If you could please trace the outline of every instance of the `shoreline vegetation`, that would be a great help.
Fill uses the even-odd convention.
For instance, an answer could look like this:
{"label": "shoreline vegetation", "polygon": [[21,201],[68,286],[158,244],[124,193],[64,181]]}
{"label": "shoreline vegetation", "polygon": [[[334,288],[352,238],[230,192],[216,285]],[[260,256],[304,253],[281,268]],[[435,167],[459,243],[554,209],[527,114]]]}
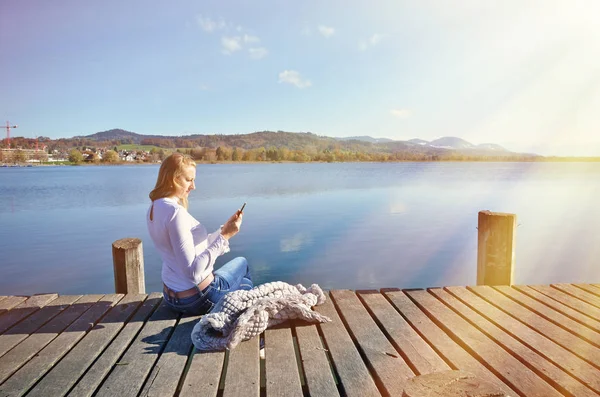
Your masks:
{"label": "shoreline vegetation", "polygon": [[266,131],[236,135],[193,135],[181,137],[143,135],[117,129],[81,137],[54,139],[43,137],[33,138],[13,137],[9,143],[6,139],[0,142],[0,165],[60,165],[131,164],[160,163],[166,156],[175,151],[189,155],[199,164],[256,163],[285,163],[380,162],[600,162],[600,156],[587,157],[577,156],[542,156],[537,154],[512,152],[494,144],[474,145],[459,138],[451,137],[439,138],[444,146],[431,145],[422,140],[402,141],[365,141],[368,137],[356,137],[361,139],[339,139],[307,133],[278,132]]}

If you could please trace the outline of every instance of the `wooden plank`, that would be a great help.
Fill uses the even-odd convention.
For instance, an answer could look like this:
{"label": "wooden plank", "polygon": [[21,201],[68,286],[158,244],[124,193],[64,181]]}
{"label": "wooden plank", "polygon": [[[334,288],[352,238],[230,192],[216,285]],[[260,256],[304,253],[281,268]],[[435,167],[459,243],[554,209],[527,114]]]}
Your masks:
{"label": "wooden plank", "polygon": [[531,370],[503,349],[491,339],[443,304],[427,291],[420,290],[406,292],[433,321],[472,355],[480,361],[506,384],[523,395],[534,397],[562,396],[563,395],[538,376]]}
{"label": "wooden plank", "polygon": [[536,352],[581,381],[596,392],[600,392],[600,371],[585,361],[519,321],[490,304],[472,292],[463,287],[446,287],[445,289],[454,296],[498,327]]}
{"label": "wooden plank", "polygon": [[162,293],[155,292],[149,295],[146,300],[134,315],[132,319],[128,322],[117,336],[75,386],[68,395],[71,396],[82,396],[89,397],[93,395],[98,387],[112,368],[119,358],[127,348],[143,326],[148,318],[162,300]]}
{"label": "wooden plank", "polygon": [[468,287],[471,290],[528,326],[579,356],[598,368],[600,368],[600,361],[597,360],[600,356],[600,349],[570,333],[560,327],[518,304],[492,288],[487,286]]}
{"label": "wooden plank", "polygon": [[381,396],[355,345],[343,324],[330,298],[326,302],[314,308],[318,312],[330,318],[333,322],[318,324],[331,357],[333,366],[342,389],[341,394],[348,396]]}
{"label": "wooden plank", "polygon": [[33,357],[7,380],[7,381],[0,386],[0,395],[5,396],[22,396],[59,360],[93,327],[95,323],[119,301],[124,296],[121,294],[114,294],[110,295],[106,295],[86,312]]}
{"label": "wooden plank", "polygon": [[10,296],[0,301],[0,315],[3,315],[14,307],[20,304],[25,301],[28,297],[26,296]]}
{"label": "wooden plank", "polygon": [[418,375],[451,370],[450,366],[433,350],[405,320],[382,294],[365,294],[359,293],[359,296],[364,302],[391,342],[409,364],[415,373]]}
{"label": "wooden plank", "polygon": [[293,342],[291,329],[287,327],[282,327],[274,329],[268,329],[264,332],[265,342],[265,361],[266,395],[271,396],[293,396],[302,397],[303,395],[298,367]]}
{"label": "wooden plank", "polygon": [[29,392],[27,396],[64,396],[79,378],[102,352],[120,330],[124,324],[139,307],[145,299],[147,295],[137,294],[128,294],[115,306],[107,314],[60,362]]}
{"label": "wooden plank", "polygon": [[0,316],[0,334],[4,333],[5,331],[50,302],[58,297],[58,294],[41,294],[32,296],[5,314]]}
{"label": "wooden plank", "polygon": [[522,363],[532,369],[535,373],[562,393],[571,396],[598,396],[595,392],[553,364],[533,349],[522,343],[515,338],[492,323],[460,301],[448,292],[442,289],[436,288],[429,291],[453,310],[476,327],[518,359]]}
{"label": "wooden plank", "polygon": [[585,291],[595,295],[598,297],[600,297],[600,288],[598,288],[592,285],[588,284],[573,284],[577,287]]}
{"label": "wooden plank", "polygon": [[166,303],[162,302],[158,309],[156,310],[142,329],[134,342],[129,348],[103,384],[96,395],[97,397],[128,396],[137,396],[151,370],[166,344],[180,314],[171,310]]}
{"label": "wooden plank", "polygon": [[587,303],[596,307],[596,308],[600,308],[600,299],[594,295],[581,289],[569,284],[552,284],[551,286],[556,289],[566,293],[575,297]]}
{"label": "wooden plank", "polygon": [[76,302],[63,311],[46,324],[30,335],[15,347],[0,358],[0,383],[4,382],[5,380],[54,339],[73,322],[88,310],[96,302],[101,299],[104,295],[85,295]]}
{"label": "wooden plank", "polygon": [[534,285],[536,286],[528,286],[528,287],[553,299],[587,316],[600,321],[600,308],[595,307],[585,302],[558,289],[547,286]]}
{"label": "wooden plank", "polygon": [[0,336],[0,357],[30,335],[36,331],[47,322],[67,308],[81,297],[81,295],[71,296],[67,295],[63,295],[54,300],[42,308],[38,311],[27,317]]}
{"label": "wooden plank", "polygon": [[192,341],[190,336],[193,328],[200,316],[187,316],[181,318],[158,361],[154,367],[144,386],[140,395],[141,397],[156,396],[175,396],[177,388],[193,346]]}
{"label": "wooden plank", "polygon": [[8,297],[6,296],[0,296],[0,301]]}
{"label": "wooden plank", "polygon": [[[190,367],[183,382],[182,389],[179,395],[181,397],[213,397],[217,396],[225,355],[225,351],[211,352],[205,352],[194,350],[192,360]],[[249,395],[253,395],[251,391]]]}
{"label": "wooden plank", "polygon": [[494,288],[523,306],[534,312],[549,321],[555,324],[577,336],[598,347],[600,346],[600,333],[597,332],[573,320],[562,313],[551,308],[529,297],[513,288],[505,286],[499,286]]}
{"label": "wooden plank", "polygon": [[463,370],[472,374],[477,377],[497,385],[502,390],[509,395],[513,395],[516,393],[504,383],[482,364],[454,341],[442,330],[424,313],[417,307],[403,291],[386,290],[384,294],[411,325],[453,369]]}
{"label": "wooden plank", "polygon": [[[548,306],[570,318],[600,333],[600,322],[583,314],[578,311],[535,290],[527,286],[514,286],[512,287],[532,298]],[[579,303],[585,304],[583,301]]]}
{"label": "wooden plank", "polygon": [[260,393],[259,338],[252,338],[252,339],[242,342],[234,349],[229,351],[229,355],[226,370],[225,379],[223,387],[223,397],[245,396],[252,397],[258,397]]}
{"label": "wooden plank", "polygon": [[352,337],[362,353],[368,366],[372,372],[376,382],[383,394],[396,395],[401,395],[408,379],[414,377],[414,373],[399,353],[384,335],[353,291],[347,290],[336,290],[331,292],[332,298],[339,309],[341,316],[344,320]]}
{"label": "wooden plank", "polygon": [[308,393],[312,397],[320,397],[339,396],[332,370],[327,357],[327,353],[321,341],[316,325],[298,321],[295,325],[295,330]]}

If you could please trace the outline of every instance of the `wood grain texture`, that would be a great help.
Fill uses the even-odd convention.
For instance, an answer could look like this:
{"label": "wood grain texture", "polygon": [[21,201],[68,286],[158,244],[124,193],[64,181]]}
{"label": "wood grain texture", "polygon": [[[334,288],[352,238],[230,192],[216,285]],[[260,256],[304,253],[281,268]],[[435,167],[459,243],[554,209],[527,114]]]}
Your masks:
{"label": "wood grain texture", "polygon": [[188,355],[191,353],[192,341],[190,336],[193,328],[200,316],[187,316],[181,318],[158,361],[153,368],[140,395],[141,397],[162,396],[171,396],[175,395],[181,377],[188,359]]}
{"label": "wood grain texture", "polygon": [[93,395],[98,387],[130,344],[134,339],[147,320],[162,300],[162,293],[152,293],[148,297],[136,312],[133,317],[121,330],[117,336],[77,383],[73,389],[69,392],[68,396],[89,397]]}
{"label": "wood grain texture", "polygon": [[0,334],[4,333],[5,331],[33,313],[57,298],[59,294],[42,294],[32,296],[3,315],[0,315]]}
{"label": "wood grain texture", "polygon": [[578,381],[567,373],[562,370],[533,349],[524,344],[483,317],[470,308],[448,292],[442,289],[436,288],[429,291],[475,327],[484,333],[509,352],[521,362],[526,365],[531,369],[539,376],[558,390],[565,395],[572,396],[595,396],[596,394],[592,389],[587,387],[584,383]]}
{"label": "wood grain texture", "polygon": [[203,352],[195,350],[193,353],[192,361],[182,385],[182,389],[179,395],[181,397],[214,397],[217,395],[225,356],[225,351],[213,352]]}
{"label": "wood grain texture", "polygon": [[518,304],[492,288],[487,286],[468,287],[469,289],[507,313],[538,332],[579,356],[598,368],[600,368],[600,363],[597,358],[600,357],[600,348],[597,347],[585,341],[535,313]]}
{"label": "wood grain texture", "polygon": [[4,382],[11,375],[27,362],[31,358],[59,335],[64,330],[86,312],[95,303],[103,297],[103,295],[85,295],[74,304],[70,306],[20,343],[0,358],[0,383]]}
{"label": "wood grain texture", "polygon": [[61,360],[28,394],[28,396],[64,396],[119,332],[129,318],[140,306],[146,298],[146,294],[128,294],[112,308],[102,320],[75,346]]}
{"label": "wood grain texture", "polygon": [[507,394],[513,394],[516,393],[488,369],[453,340],[441,329],[422,311],[416,305],[403,291],[386,291],[385,294],[396,308],[417,331],[452,368],[466,371],[479,378],[497,385]]}
{"label": "wood grain texture", "polygon": [[552,341],[484,300],[464,287],[446,287],[445,289],[462,302],[490,321],[495,325],[554,364],[578,379],[587,386],[597,392],[600,392],[600,371],[596,368],[567,350]]}
{"label": "wood grain texture", "polygon": [[336,385],[332,370],[327,357],[327,353],[321,341],[316,325],[299,322],[295,324],[295,330],[307,388],[311,397],[326,397],[339,395]]}
{"label": "wood grain texture", "polygon": [[600,321],[600,308],[596,307],[558,289],[547,286],[533,285],[535,286],[528,286],[528,288],[532,289],[549,297],[595,320]]}
{"label": "wood grain texture", "polygon": [[47,322],[53,318],[79,299],[82,295],[71,296],[65,295],[57,298],[41,309],[24,319],[1,335],[0,336],[0,357],[30,335],[35,332]]}
{"label": "wood grain texture", "polygon": [[509,297],[518,303],[556,325],[598,347],[600,347],[600,333],[596,332],[563,314],[563,313],[545,305],[511,287],[502,286],[494,288],[498,291]]}
{"label": "wood grain texture", "polygon": [[386,298],[381,294],[368,293],[364,294],[358,293],[359,296],[364,302],[382,328],[391,342],[402,354],[414,369],[416,374],[420,375],[435,372],[446,371],[451,369],[445,361],[431,348],[396,310]]}
{"label": "wood grain texture", "polygon": [[348,396],[355,396],[359,397],[368,396],[381,396],[374,381],[336,310],[329,296],[327,300],[324,304],[315,307],[315,310],[330,318],[332,322],[319,324],[326,346],[332,358],[332,363],[340,383],[342,389],[342,393]]}
{"label": "wood grain texture", "polygon": [[575,297],[597,308],[600,308],[600,298],[595,295],[574,286],[570,284],[552,284],[551,287],[566,293]]}
{"label": "wood grain texture", "polygon": [[[517,290],[555,310],[597,332],[600,332],[600,321],[591,318],[565,304],[553,299],[534,289],[527,286],[512,286]],[[583,301],[579,303],[585,304]]]}
{"label": "wood grain texture", "polygon": [[26,296],[9,296],[4,299],[0,301],[0,315],[2,315],[6,313],[14,307],[20,304],[25,301],[28,297]]}
{"label": "wood grain texture", "polygon": [[168,340],[178,318],[180,314],[171,310],[164,300],[146,323],[133,343],[127,350],[119,361],[120,365],[116,365],[96,394],[97,397],[128,396],[137,396]]}
{"label": "wood grain texture", "polygon": [[269,329],[265,330],[264,334],[265,340],[265,368],[266,394],[269,396],[279,396],[302,397],[303,395],[298,367],[292,337],[292,333],[290,328],[286,328]]}
{"label": "wood grain texture", "polygon": [[229,397],[241,396],[256,397],[260,396],[260,377],[259,338],[256,337],[249,340],[241,342],[238,346],[229,352],[227,367],[223,389],[223,397]]}
{"label": "wood grain texture", "polygon": [[22,396],[31,387],[86,334],[102,316],[112,308],[119,300],[123,298],[123,294],[111,294],[103,297],[86,312],[33,357],[4,383],[0,387],[0,395],[5,396]]}

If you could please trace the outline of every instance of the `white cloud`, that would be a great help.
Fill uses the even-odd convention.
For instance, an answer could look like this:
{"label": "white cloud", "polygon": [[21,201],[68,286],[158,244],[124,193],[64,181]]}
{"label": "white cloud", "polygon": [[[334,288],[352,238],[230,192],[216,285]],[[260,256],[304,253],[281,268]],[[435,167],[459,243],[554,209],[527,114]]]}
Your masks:
{"label": "white cloud", "polygon": [[364,51],[368,49],[368,48],[376,45],[379,44],[386,35],[377,33],[375,33],[368,38],[359,40],[358,45],[359,50]]}
{"label": "white cloud", "polygon": [[279,83],[286,83],[291,84],[301,89],[306,88],[311,86],[312,84],[310,80],[302,79],[299,72],[292,70],[285,70],[279,74]]}
{"label": "white cloud", "polygon": [[335,34],[335,30],[333,27],[329,27],[322,25],[321,24],[318,28],[320,34],[325,37],[328,38]]}
{"label": "white cloud", "polygon": [[408,109],[392,109],[390,112],[393,116],[404,119],[409,117],[412,115],[412,111]]}
{"label": "white cloud", "polygon": [[261,59],[265,57],[268,53],[267,49],[263,47],[258,47],[260,48],[249,48],[248,51],[250,55],[251,58],[256,59]]}
{"label": "white cloud", "polygon": [[219,19],[218,21],[212,20],[211,18],[202,16],[203,15],[199,15],[196,17],[197,21],[197,22],[204,31],[208,32],[212,32],[216,30],[225,28],[226,25],[223,19]]}
{"label": "white cloud", "polygon": [[222,50],[224,54],[229,55],[236,51],[238,51],[242,49],[242,43],[241,45],[242,38],[238,36],[233,36],[235,37],[222,37],[221,39],[221,43],[223,47],[223,50]]}
{"label": "white cloud", "polygon": [[256,43],[260,41],[260,39],[259,38],[255,36],[252,36],[245,34],[244,33],[243,40],[246,43]]}

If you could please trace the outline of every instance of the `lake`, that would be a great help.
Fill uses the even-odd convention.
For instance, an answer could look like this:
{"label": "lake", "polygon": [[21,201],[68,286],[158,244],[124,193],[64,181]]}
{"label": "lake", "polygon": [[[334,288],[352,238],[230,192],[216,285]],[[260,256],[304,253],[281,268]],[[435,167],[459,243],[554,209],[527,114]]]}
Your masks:
{"label": "lake", "polygon": [[[556,282],[600,282],[600,163],[434,163],[336,163],[198,164],[196,190],[190,196],[190,213],[213,231],[246,201],[242,231],[231,240],[231,252],[219,258],[217,266],[238,255],[248,258],[256,284],[277,280],[331,288],[365,289],[387,287],[411,288],[450,285],[472,285],[476,283],[478,210],[517,213],[516,263],[515,278],[517,284],[546,284]],[[109,293],[114,291],[111,244],[122,237],[140,237],[144,244],[146,291],[161,291],[160,259],[146,230],[145,215],[159,165],[0,168],[0,295],[57,292],[63,294]]]}

